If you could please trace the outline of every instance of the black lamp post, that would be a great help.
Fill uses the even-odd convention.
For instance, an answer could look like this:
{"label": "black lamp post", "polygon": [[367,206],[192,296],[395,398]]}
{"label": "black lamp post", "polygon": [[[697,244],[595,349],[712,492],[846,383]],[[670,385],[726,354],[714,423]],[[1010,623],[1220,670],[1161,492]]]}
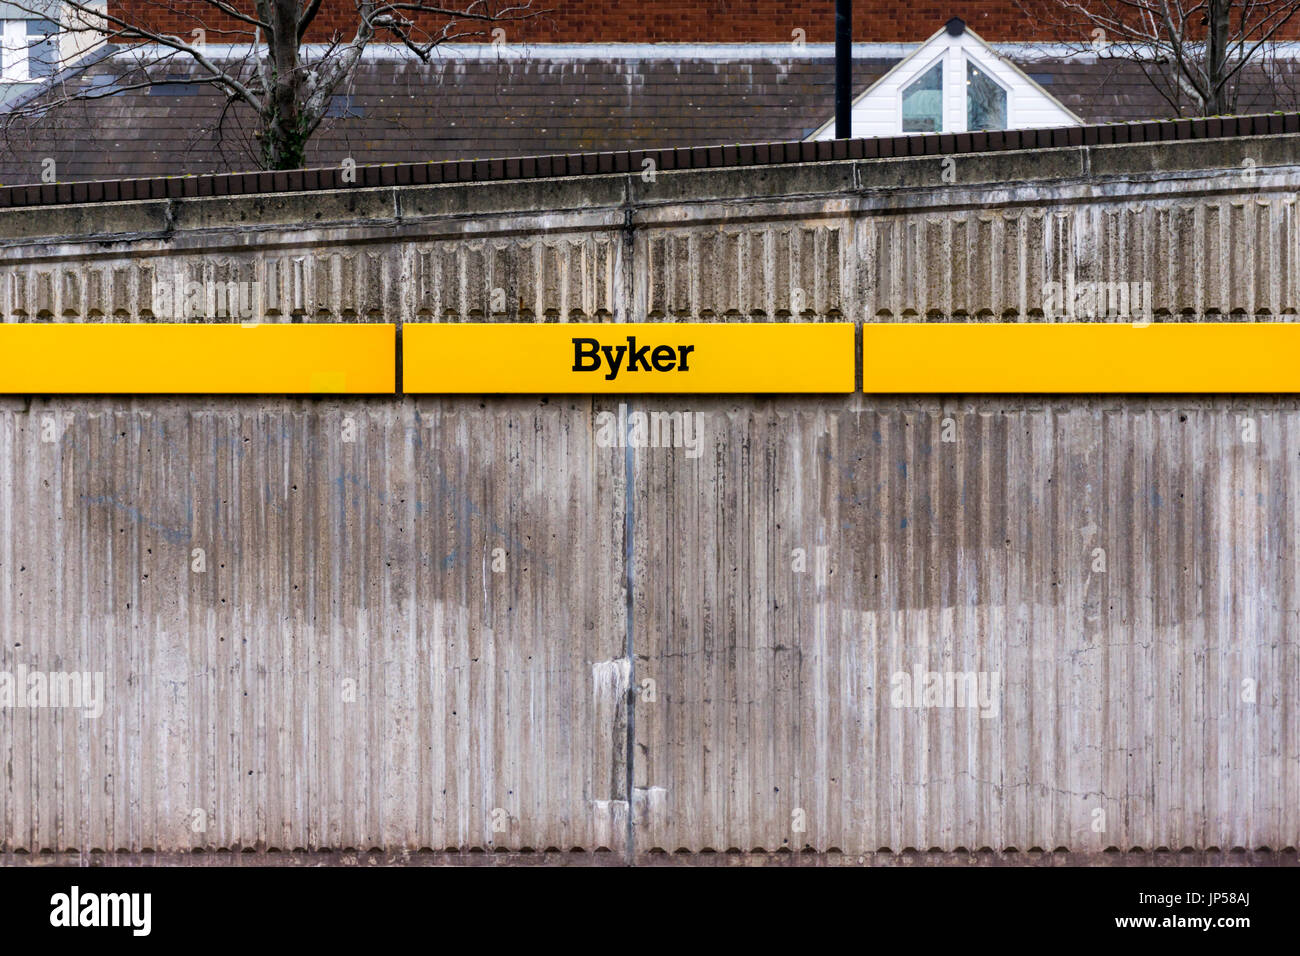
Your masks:
{"label": "black lamp post", "polygon": [[835,138],[840,139],[851,138],[851,82],[852,0],[836,0],[835,43],[836,68],[835,75]]}

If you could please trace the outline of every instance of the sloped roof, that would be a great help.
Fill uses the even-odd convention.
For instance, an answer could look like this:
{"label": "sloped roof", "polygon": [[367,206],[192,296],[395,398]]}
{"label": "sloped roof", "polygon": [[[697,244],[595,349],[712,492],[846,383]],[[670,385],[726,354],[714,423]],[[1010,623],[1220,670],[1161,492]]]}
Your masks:
{"label": "sloped roof", "polygon": [[[365,60],[309,147],[308,165],[333,165],[347,156],[362,164],[798,140],[808,135],[833,112],[833,58],[746,59],[735,55],[717,59],[530,58],[521,60],[447,59],[428,67],[403,58]],[[250,113],[236,106],[224,118],[224,136],[215,135],[224,101],[202,84],[139,90],[58,107],[37,118],[18,118],[0,137],[0,184],[39,182],[42,159],[54,157],[59,181],[195,174],[256,168]],[[1174,114],[1137,67],[1124,63],[1036,59],[1019,65],[1032,78],[1087,123],[1160,118]],[[133,64],[111,57],[91,65],[73,82],[103,92],[122,81]],[[1242,113],[1295,108],[1295,90],[1274,85],[1250,91],[1239,106]],[[877,58],[854,61],[855,91],[863,91],[898,60]]]}

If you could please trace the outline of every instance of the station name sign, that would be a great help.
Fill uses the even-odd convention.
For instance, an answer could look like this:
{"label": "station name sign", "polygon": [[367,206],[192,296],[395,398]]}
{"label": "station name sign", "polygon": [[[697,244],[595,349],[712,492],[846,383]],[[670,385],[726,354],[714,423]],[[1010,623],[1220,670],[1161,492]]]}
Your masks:
{"label": "station name sign", "polygon": [[403,390],[410,393],[634,394],[639,393],[850,393],[855,389],[855,339],[853,323],[650,323],[420,323],[403,325]]}

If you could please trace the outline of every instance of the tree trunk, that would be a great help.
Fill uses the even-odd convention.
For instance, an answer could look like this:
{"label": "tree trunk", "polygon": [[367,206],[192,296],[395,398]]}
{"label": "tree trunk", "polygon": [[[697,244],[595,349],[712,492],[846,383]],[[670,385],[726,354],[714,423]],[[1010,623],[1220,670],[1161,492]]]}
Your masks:
{"label": "tree trunk", "polygon": [[271,0],[272,28],[269,37],[269,65],[271,88],[266,99],[267,107],[262,116],[261,142],[263,165],[265,169],[296,169],[306,165],[306,145],[309,134],[302,113],[303,74],[300,68],[297,34],[297,0]]}
{"label": "tree trunk", "polygon": [[1224,81],[1230,69],[1228,61],[1230,30],[1231,0],[1208,0],[1206,14],[1207,18],[1205,75],[1207,81],[1208,95],[1203,105],[1203,115],[1223,115],[1232,113],[1235,99],[1230,93],[1230,83]]}

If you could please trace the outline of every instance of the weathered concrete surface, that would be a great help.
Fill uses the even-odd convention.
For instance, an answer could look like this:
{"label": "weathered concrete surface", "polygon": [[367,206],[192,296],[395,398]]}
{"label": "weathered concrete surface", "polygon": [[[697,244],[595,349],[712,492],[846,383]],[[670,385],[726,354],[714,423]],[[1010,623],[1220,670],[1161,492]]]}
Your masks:
{"label": "weathered concrete surface", "polygon": [[[6,664],[104,672],[107,707],[98,721],[71,711],[4,711],[6,767],[2,825],[8,842],[66,849],[257,845],[283,847],[620,846],[625,829],[596,810],[623,796],[610,742],[616,715],[592,683],[593,663],[623,656],[623,631],[616,500],[621,466],[592,453],[585,409],[530,403],[407,404],[402,415],[386,403],[78,401],[6,409],[0,417],[2,597]],[[40,421],[50,414],[63,429],[59,442],[42,443]],[[505,550],[503,573],[489,571],[495,547]],[[196,808],[210,818],[198,834],[191,828]],[[194,572],[194,548],[204,551],[205,572]],[[500,832],[492,827],[495,808],[506,810]],[[351,419],[357,440],[341,439]]]}
{"label": "weathered concrete surface", "polygon": [[[646,573],[637,603],[638,676],[653,676],[662,688],[661,703],[637,707],[638,786],[664,788],[643,818],[637,846],[730,848],[835,847],[853,855],[883,848],[1121,849],[1291,845],[1300,823],[1297,764],[1296,513],[1300,421],[1295,402],[1111,400],[858,401],[839,409],[788,402],[710,407],[710,453],[694,471],[651,456],[638,475],[637,571]],[[961,708],[894,708],[891,675],[921,671],[1000,673],[1001,709],[989,717]],[[1258,443],[1240,442],[1240,416],[1258,420]],[[792,572],[792,549],[808,551],[808,571]],[[792,813],[806,811],[806,833],[791,833]],[[1258,682],[1255,703],[1242,700],[1247,679]],[[954,424],[954,442],[942,442],[944,419]],[[1096,547],[1105,549],[1105,571],[1096,571]]]}
{"label": "weathered concrete surface", "polygon": [[[5,861],[187,859],[187,851],[256,848],[255,859],[290,862],[950,862],[1294,862],[1300,823],[1300,664],[1296,642],[1300,400],[1292,398],[825,398],[626,398],[628,410],[698,413],[700,449],[602,447],[597,415],[618,410],[618,399],[0,399],[0,669],[102,671],[106,698],[98,720],[71,709],[0,709],[0,853]],[[150,320],[156,282],[259,283],[268,321],[853,318],[1042,319],[1048,282],[1150,283],[1155,319],[1290,318],[1298,308],[1300,136],[959,158],[949,185],[940,158],[530,182],[0,212],[0,305],[7,320]],[[997,674],[996,713],[964,707],[894,707],[893,675],[931,671]]]}

